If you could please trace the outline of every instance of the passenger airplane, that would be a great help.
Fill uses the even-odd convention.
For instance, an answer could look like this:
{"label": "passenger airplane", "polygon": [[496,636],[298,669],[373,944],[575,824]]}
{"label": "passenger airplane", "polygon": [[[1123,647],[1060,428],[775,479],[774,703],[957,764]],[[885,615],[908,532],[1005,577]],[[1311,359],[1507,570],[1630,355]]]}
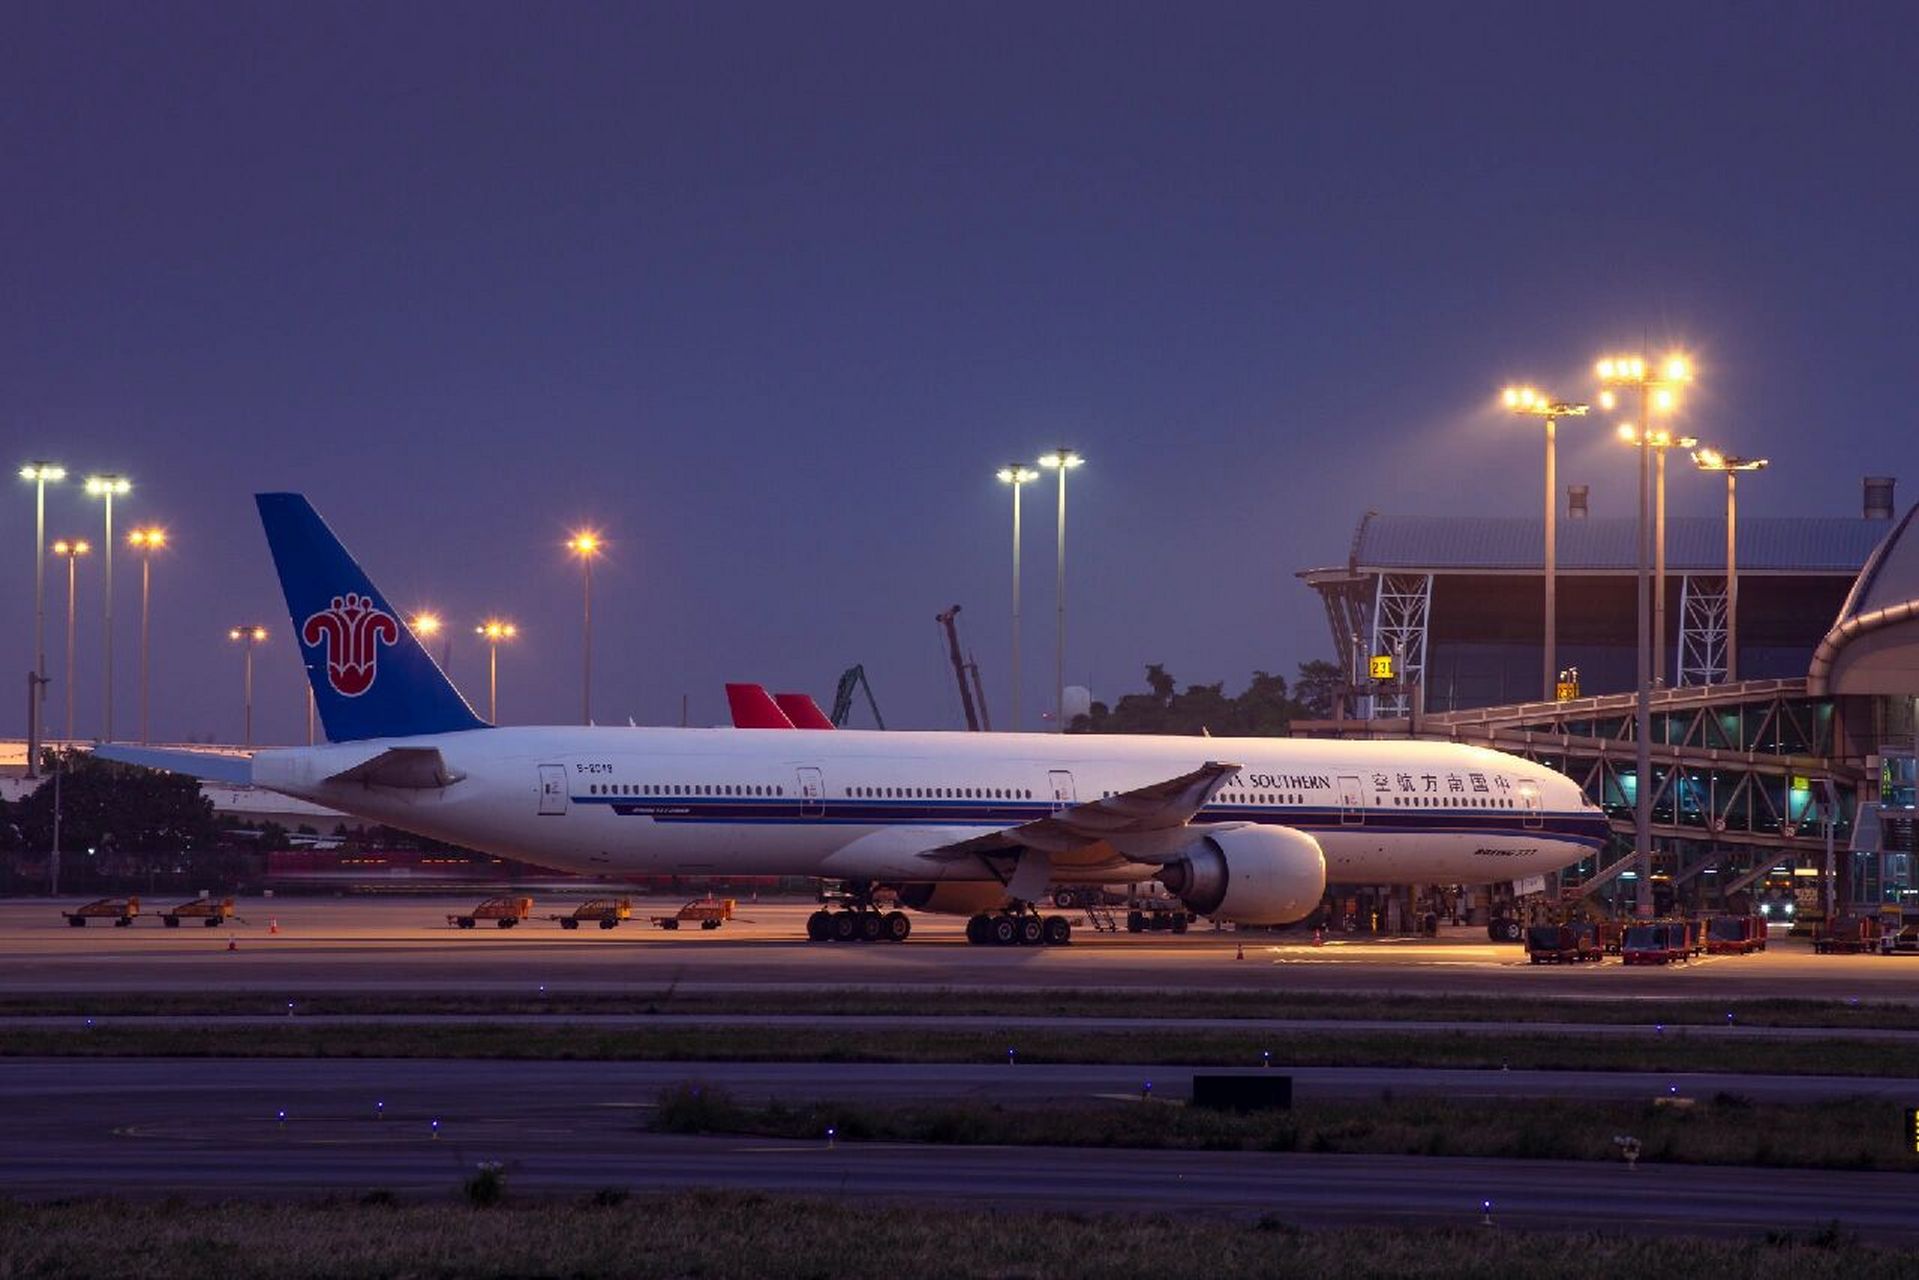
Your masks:
{"label": "passenger airplane", "polygon": [[873,905],[880,887],[917,910],[970,915],[970,941],[1059,945],[1071,937],[1067,919],[1037,912],[1053,882],[1159,882],[1197,913],[1243,924],[1289,924],[1312,912],[1330,881],[1367,885],[1481,883],[1537,874],[1570,865],[1607,840],[1608,822],[1571,781],[1541,765],[1488,749],[1442,743],[1122,736],[604,727],[492,727],[477,716],[302,495],[265,493],[256,498],[329,745],[256,750],[251,759],[102,743],[100,757],[269,789],[405,830],[555,869],[602,875],[788,875],[844,881],[851,906],[809,919],[809,938],[905,939],[910,916]]}

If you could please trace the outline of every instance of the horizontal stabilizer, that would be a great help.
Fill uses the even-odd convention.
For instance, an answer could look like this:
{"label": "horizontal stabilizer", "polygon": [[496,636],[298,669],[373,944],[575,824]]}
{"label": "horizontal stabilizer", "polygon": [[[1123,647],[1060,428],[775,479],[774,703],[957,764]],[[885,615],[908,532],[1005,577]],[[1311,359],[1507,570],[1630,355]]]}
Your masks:
{"label": "horizontal stabilizer", "polygon": [[774,695],[774,701],[796,728],[812,730],[832,730],[835,726],[810,696],[802,693],[780,693]]}
{"label": "horizontal stabilizer", "polygon": [[325,781],[331,783],[359,782],[365,785],[407,789],[431,789],[447,787],[463,779],[465,775],[449,768],[438,749],[426,747],[393,747],[351,768],[328,776]]}
{"label": "horizontal stabilizer", "polygon": [[725,687],[734,726],[741,729],[791,729],[796,727],[761,685],[748,683],[727,683]]}
{"label": "horizontal stabilizer", "polygon": [[137,746],[128,744],[102,743],[92,747],[92,754],[100,759],[182,774],[206,780],[234,785],[252,785],[252,758],[247,755]]}

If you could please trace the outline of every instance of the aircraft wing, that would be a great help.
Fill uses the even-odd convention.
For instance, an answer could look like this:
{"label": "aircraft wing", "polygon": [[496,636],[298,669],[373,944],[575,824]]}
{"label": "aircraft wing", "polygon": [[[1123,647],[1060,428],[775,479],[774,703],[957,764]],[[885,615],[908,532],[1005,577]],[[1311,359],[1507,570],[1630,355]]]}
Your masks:
{"label": "aircraft wing", "polygon": [[1084,860],[1073,856],[1098,850],[1099,860],[1110,860],[1109,849],[1132,861],[1163,862],[1192,841],[1185,828],[1221,785],[1241,768],[1236,763],[1209,762],[1191,773],[1107,797],[1070,806],[1046,817],[922,852],[920,856],[936,863],[1032,853],[1048,854],[1047,861],[1060,866]]}

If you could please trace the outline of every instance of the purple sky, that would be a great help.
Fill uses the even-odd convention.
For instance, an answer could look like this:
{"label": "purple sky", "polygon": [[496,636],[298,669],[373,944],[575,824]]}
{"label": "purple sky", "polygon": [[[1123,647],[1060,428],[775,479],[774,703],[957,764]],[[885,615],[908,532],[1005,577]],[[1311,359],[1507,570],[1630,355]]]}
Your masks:
{"label": "purple sky", "polygon": [[[864,661],[891,725],[955,727],[959,712],[932,615],[955,601],[1005,727],[1010,503],[993,467],[1062,442],[1089,456],[1070,489],[1070,678],[1107,697],[1138,687],[1143,662],[1230,685],[1328,652],[1322,611],[1293,571],[1341,559],[1361,511],[1534,513],[1537,435],[1490,409],[1511,376],[1586,396],[1591,358],[1617,346],[1682,341],[1701,365],[1687,429],[1776,465],[1745,488],[1751,513],[1856,513],[1862,472],[1903,473],[1912,496],[1919,242],[1919,91],[1909,66],[1919,22],[1907,4],[1469,5],[606,5],[13,5],[0,51],[0,419],[14,454],[132,475],[120,519],[164,522],[176,546],[156,568],[154,736],[238,735],[240,674],[227,626],[266,620],[256,716],[265,741],[304,732],[294,649],[249,494],[304,489],[400,607],[431,604],[468,627],[489,609],[517,619],[524,638],[501,662],[503,720],[566,720],[578,715],[579,579],[558,545],[583,520],[615,543],[598,576],[595,714],[607,721],[719,721],[726,678],[829,694],[842,667]],[[0,672],[31,666],[31,488],[18,482],[0,512]],[[1026,662],[1028,723],[1049,699],[1053,625],[1051,489],[1028,492]],[[1562,479],[1592,484],[1597,515],[1631,510],[1632,458],[1596,424],[1566,430]],[[137,564],[117,557],[117,728],[136,729]],[[79,729],[99,730],[100,564],[82,566]],[[99,507],[70,490],[50,498],[50,532],[99,536]],[[484,704],[484,655],[469,634],[455,641],[453,675]],[[1674,511],[1713,511],[1720,488],[1686,474],[1672,486]],[[63,590],[50,573],[50,671],[61,676]],[[5,676],[0,732],[23,732],[18,674]]]}

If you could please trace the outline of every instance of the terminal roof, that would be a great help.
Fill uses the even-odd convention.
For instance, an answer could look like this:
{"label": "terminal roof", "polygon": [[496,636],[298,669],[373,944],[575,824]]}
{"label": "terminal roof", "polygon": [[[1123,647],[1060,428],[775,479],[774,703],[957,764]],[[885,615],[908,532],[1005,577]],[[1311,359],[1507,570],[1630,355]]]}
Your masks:
{"label": "terminal roof", "polygon": [[[1476,516],[1444,517],[1386,515],[1368,512],[1356,531],[1350,565],[1353,572],[1520,573],[1543,571],[1543,522],[1542,518]],[[1738,560],[1741,574],[1800,574],[1853,576],[1893,528],[1890,521],[1855,517],[1753,517],[1739,519]],[[1631,573],[1637,567],[1637,522],[1635,518],[1561,518],[1557,523],[1557,568],[1564,573]],[[1669,573],[1706,573],[1723,569],[1725,560],[1725,520],[1719,517],[1669,516],[1667,520],[1667,567]]]}

